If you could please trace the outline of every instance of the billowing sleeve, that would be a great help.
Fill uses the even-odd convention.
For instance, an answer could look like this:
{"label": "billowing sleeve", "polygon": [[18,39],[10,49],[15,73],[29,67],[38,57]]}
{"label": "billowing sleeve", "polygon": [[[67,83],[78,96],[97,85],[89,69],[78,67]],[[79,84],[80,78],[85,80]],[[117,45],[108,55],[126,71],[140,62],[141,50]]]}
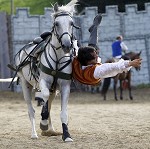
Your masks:
{"label": "billowing sleeve", "polygon": [[117,62],[113,63],[105,63],[100,65],[95,68],[94,74],[94,78],[97,79],[101,78],[101,79],[115,76],[116,75],[119,73],[122,73],[124,71],[128,71],[132,68],[128,66],[129,62],[128,60],[124,60],[122,59]]}

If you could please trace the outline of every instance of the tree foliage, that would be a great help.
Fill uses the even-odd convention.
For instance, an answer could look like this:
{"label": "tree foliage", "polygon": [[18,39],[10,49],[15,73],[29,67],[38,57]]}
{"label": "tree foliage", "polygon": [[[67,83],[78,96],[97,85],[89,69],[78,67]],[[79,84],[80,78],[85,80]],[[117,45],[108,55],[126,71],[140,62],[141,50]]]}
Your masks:
{"label": "tree foliage", "polygon": [[98,11],[102,13],[106,12],[105,11],[105,7],[111,5],[117,5],[118,7],[119,12],[125,12],[125,5],[128,4],[137,4],[139,12],[140,10],[144,10],[145,8],[145,3],[146,3],[150,2],[150,0],[91,0],[93,1],[85,0],[81,0],[79,1],[80,5],[78,8],[80,12],[85,7],[97,6],[98,7]]}
{"label": "tree foliage", "polygon": [[[52,7],[52,4],[53,6],[55,2],[58,2],[59,5],[64,5],[71,1],[69,0],[0,0],[0,11],[5,11],[10,14],[11,12],[11,8],[13,7],[15,13],[16,7],[30,7],[30,13],[33,14],[43,14],[44,12],[44,8],[47,7]],[[125,4],[137,4],[138,6],[138,10],[145,10],[144,3],[150,2],[150,0],[90,0],[79,0],[78,4],[80,4],[77,7],[79,12],[83,10],[86,7],[97,6],[99,12],[104,13],[105,11],[105,7],[109,5],[118,5],[118,8],[120,12],[124,12],[125,10]],[[13,1],[13,6],[12,4]]]}
{"label": "tree foliage", "polygon": [[6,11],[9,15],[11,12],[12,6],[15,14],[16,8],[21,7],[29,7],[30,9],[30,13],[33,14],[43,14],[44,12],[44,8],[47,7],[52,7],[52,3],[53,4],[57,1],[55,0],[0,0],[0,11]]}

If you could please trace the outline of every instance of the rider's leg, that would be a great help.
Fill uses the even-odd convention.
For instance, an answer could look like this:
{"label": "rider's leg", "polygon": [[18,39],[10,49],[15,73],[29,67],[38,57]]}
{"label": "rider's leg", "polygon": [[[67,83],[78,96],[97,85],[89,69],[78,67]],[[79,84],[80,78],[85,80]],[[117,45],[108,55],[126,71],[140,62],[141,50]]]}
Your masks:
{"label": "rider's leg", "polygon": [[98,51],[99,48],[97,47],[98,37],[98,27],[101,22],[102,18],[101,14],[99,14],[94,18],[92,26],[89,28],[90,35],[88,45],[91,46],[95,47]]}

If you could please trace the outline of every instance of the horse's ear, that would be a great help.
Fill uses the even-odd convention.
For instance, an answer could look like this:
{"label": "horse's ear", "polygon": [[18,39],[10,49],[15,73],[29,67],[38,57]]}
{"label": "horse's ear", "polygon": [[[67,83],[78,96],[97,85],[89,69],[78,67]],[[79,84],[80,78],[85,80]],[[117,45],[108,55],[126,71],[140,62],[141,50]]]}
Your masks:
{"label": "horse's ear", "polygon": [[76,4],[79,0],[72,0],[65,6],[71,6]]}
{"label": "horse's ear", "polygon": [[141,55],[141,51],[142,52],[141,50],[138,54],[139,55]]}
{"label": "horse's ear", "polygon": [[57,1],[54,5],[54,7],[53,7],[55,12],[56,12],[60,9],[58,9],[58,4]]}

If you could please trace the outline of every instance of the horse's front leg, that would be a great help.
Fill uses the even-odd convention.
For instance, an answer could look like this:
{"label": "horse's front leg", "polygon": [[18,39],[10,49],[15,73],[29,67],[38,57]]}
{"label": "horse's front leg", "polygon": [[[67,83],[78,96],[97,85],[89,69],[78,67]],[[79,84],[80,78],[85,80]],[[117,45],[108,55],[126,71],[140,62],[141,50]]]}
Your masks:
{"label": "horse's front leg", "polygon": [[[52,126],[51,120],[50,113],[49,113],[51,108],[51,104],[53,99],[54,98],[50,98],[50,95],[49,87],[50,87],[48,82],[46,80],[42,79],[41,79],[39,83],[39,87],[40,87],[44,102],[45,102],[42,108],[42,110],[41,114],[42,118],[40,124],[40,126],[41,130],[45,131],[48,130],[48,126],[50,126],[50,129],[54,131],[53,124]],[[48,119],[49,117],[49,121],[48,123]],[[49,101],[49,97],[50,99]]]}
{"label": "horse's front leg", "polygon": [[[129,90],[129,97],[130,97],[130,100],[133,100],[132,92],[131,92],[131,76],[129,77],[129,79],[128,79],[128,90]],[[131,75],[131,74],[130,74]]]}
{"label": "horse's front leg", "polygon": [[60,114],[62,125],[63,132],[63,136],[62,137],[63,141],[67,142],[71,142],[73,141],[68,130],[68,125],[67,127],[68,123],[68,113],[67,108],[70,92],[70,81],[68,81],[64,80],[61,85],[61,114]]}
{"label": "horse's front leg", "polygon": [[28,108],[28,114],[31,122],[32,130],[31,138],[35,139],[38,138],[37,133],[35,127],[35,111],[32,105],[31,99],[32,99],[31,93],[32,91],[32,86],[23,78],[25,77],[20,76],[22,88],[25,101],[26,101]]}
{"label": "horse's front leg", "polygon": [[50,83],[46,82],[43,78],[43,80],[41,79],[40,83],[40,87],[42,95],[43,95],[43,99],[45,102],[43,105],[41,114],[42,118],[40,123],[40,127],[42,131],[41,135],[46,136],[54,136],[61,135],[63,134],[59,132],[55,132],[55,130],[52,124],[51,117],[51,108],[52,102],[56,95],[56,92],[50,93],[49,91]]}

